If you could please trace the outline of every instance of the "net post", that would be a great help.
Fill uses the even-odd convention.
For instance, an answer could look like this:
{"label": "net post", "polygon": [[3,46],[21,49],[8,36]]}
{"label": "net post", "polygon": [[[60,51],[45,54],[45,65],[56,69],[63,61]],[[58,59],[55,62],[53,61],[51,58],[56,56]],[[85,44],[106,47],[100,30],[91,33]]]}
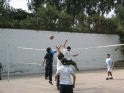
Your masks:
{"label": "net post", "polygon": [[7,46],[7,63],[8,75],[8,83],[9,81],[9,43]]}

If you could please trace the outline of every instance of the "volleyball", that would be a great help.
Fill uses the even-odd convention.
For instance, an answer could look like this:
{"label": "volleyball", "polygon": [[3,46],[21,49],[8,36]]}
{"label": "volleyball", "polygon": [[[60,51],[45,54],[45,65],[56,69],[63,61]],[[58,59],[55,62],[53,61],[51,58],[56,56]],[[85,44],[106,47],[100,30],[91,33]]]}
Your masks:
{"label": "volleyball", "polygon": [[51,35],[50,34],[49,39],[53,40],[51,39],[54,39],[54,37],[55,36]]}

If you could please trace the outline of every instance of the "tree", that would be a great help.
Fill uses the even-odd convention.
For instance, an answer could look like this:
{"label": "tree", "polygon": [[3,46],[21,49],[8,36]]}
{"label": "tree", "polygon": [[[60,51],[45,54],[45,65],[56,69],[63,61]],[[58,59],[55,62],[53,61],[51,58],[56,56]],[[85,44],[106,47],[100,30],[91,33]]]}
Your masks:
{"label": "tree", "polygon": [[102,15],[105,13],[109,13],[112,9],[114,9],[117,4],[119,4],[124,5],[124,0],[30,0],[30,3],[27,5],[31,8],[29,9],[35,9],[33,10],[37,11],[37,9],[40,5],[49,4],[52,6],[56,6],[57,9],[61,11],[66,8],[66,13],[73,15],[74,17],[81,12],[84,12],[89,15],[98,14],[98,13]]}
{"label": "tree", "polygon": [[33,12],[36,13],[37,12],[39,7],[45,3],[45,0],[26,0],[28,1],[27,6],[28,4],[28,9]]}

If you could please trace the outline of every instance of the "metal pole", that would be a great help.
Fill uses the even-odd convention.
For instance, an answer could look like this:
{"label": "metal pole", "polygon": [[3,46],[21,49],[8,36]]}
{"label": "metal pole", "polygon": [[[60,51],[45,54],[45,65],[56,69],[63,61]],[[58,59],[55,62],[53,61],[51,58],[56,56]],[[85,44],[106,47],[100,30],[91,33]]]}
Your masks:
{"label": "metal pole", "polygon": [[9,81],[9,43],[7,46],[7,61],[8,73],[8,83]]}

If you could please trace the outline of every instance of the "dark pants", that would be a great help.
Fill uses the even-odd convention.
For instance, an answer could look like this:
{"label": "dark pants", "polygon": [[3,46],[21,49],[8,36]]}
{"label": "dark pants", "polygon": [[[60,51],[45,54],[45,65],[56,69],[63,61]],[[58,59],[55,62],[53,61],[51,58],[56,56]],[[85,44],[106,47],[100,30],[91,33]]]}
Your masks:
{"label": "dark pants", "polygon": [[52,62],[46,62],[45,73],[45,77],[48,77],[49,75],[49,81],[52,81]]}
{"label": "dark pants", "polygon": [[78,69],[76,62],[75,62],[72,60],[66,60],[68,61],[68,65],[72,65],[76,68],[74,69]]}
{"label": "dark pants", "polygon": [[1,78],[1,68],[0,70],[0,80]]}
{"label": "dark pants", "polygon": [[73,86],[71,85],[64,85],[60,84],[60,93],[73,93]]}
{"label": "dark pants", "polygon": [[56,82],[56,86],[59,86],[60,80],[60,75],[59,75]]}

